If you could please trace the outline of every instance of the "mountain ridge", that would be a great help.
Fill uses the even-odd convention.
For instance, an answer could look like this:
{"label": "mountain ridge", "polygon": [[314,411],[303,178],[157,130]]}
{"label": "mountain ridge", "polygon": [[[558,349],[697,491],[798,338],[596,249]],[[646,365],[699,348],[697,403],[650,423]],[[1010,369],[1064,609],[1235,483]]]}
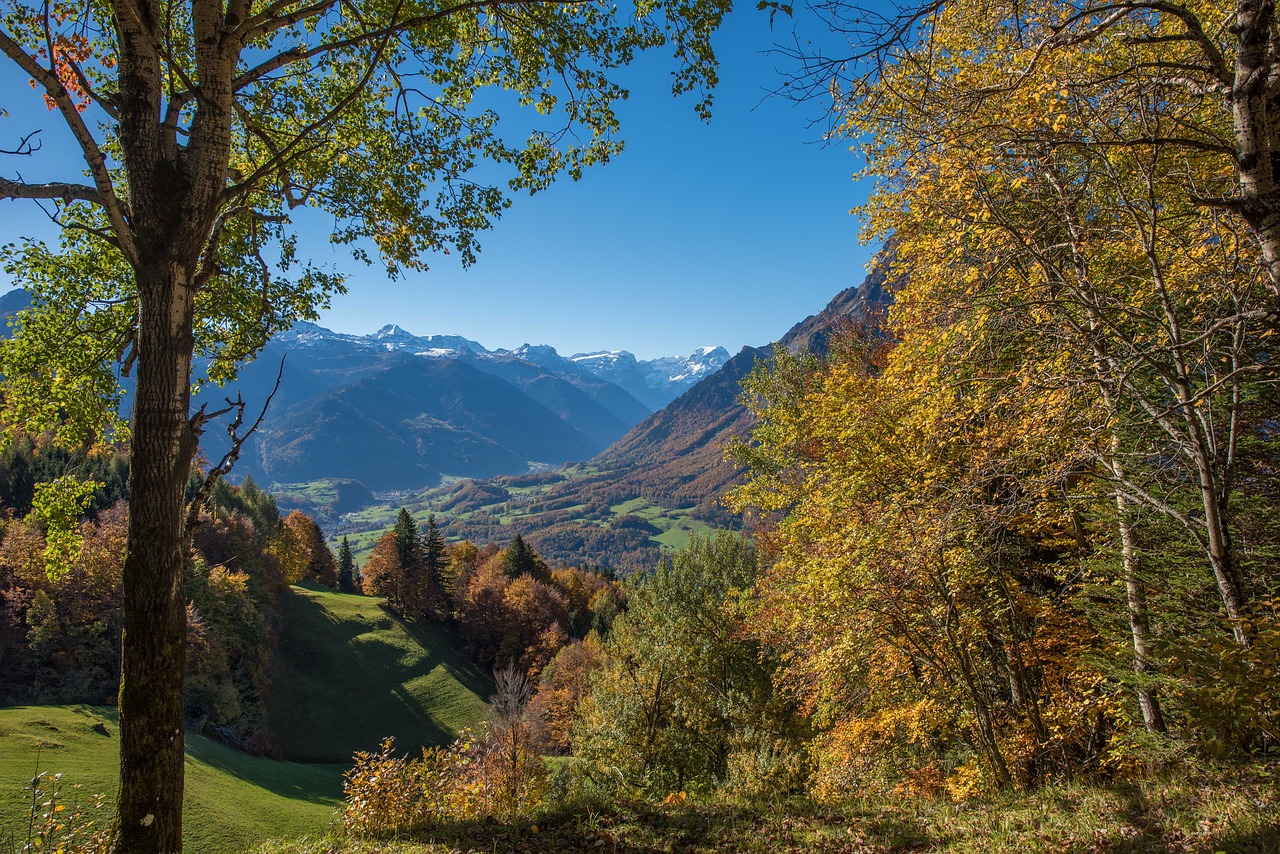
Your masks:
{"label": "mountain ridge", "polygon": [[[525,345],[513,351],[492,349],[461,335],[416,335],[392,323],[367,336],[338,333],[307,321],[273,337],[257,359],[241,367],[238,379],[225,389],[203,388],[193,405],[218,404],[229,395],[256,402],[275,396],[257,434],[245,443],[237,475],[248,474],[280,487],[320,480],[357,480],[376,492],[429,487],[447,476],[485,478],[592,458],[652,412],[651,407],[605,376],[559,354],[551,345]],[[689,357],[668,357],[650,371],[655,387],[647,387],[646,399],[659,401],[716,366],[718,348],[702,348]],[[231,440],[211,430],[201,448],[209,459],[219,458]]]}

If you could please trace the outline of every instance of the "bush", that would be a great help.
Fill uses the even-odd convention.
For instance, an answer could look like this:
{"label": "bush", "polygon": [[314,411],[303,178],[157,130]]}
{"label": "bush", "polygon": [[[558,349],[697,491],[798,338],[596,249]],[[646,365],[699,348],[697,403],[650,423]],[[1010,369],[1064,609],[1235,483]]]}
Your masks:
{"label": "bush", "polygon": [[431,820],[418,763],[393,756],[394,739],[389,737],[382,740],[378,753],[358,752],[355,756],[355,766],[344,775],[344,793],[347,803],[342,815],[342,821],[347,830],[356,835],[380,838],[396,837],[425,827]]}
{"label": "bush", "polygon": [[382,839],[411,835],[434,826],[490,815],[514,816],[531,813],[542,806],[549,789],[549,777],[540,755],[533,749],[526,728],[509,729],[500,725],[479,733],[464,729],[451,746],[425,749],[419,761],[394,756],[394,738],[384,739],[377,753],[357,752],[355,766],[345,775],[344,792],[347,802],[342,814],[342,824],[352,835]]}

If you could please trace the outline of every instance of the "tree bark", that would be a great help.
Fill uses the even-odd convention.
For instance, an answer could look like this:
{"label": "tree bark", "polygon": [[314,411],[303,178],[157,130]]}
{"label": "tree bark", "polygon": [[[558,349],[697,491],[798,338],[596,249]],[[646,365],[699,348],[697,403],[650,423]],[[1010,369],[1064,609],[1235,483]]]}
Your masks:
{"label": "tree bark", "polygon": [[[1131,506],[1123,494],[1117,490],[1115,494],[1123,564],[1123,578],[1126,590],[1127,606],[1134,653],[1133,669],[1139,681],[1136,692],[1145,727],[1150,733],[1165,733],[1166,729],[1157,691],[1144,683],[1145,677],[1156,669],[1153,652],[1145,585],[1140,572],[1140,561],[1135,534],[1130,516]],[[1118,439],[1112,438],[1112,455],[1106,462],[1116,483],[1124,483],[1124,470],[1114,455],[1118,448]]]}
{"label": "tree bark", "polygon": [[1280,309],[1280,183],[1277,169],[1280,165],[1280,96],[1275,79],[1275,44],[1276,8],[1274,0],[1238,0],[1234,29],[1239,41],[1235,60],[1230,105],[1236,141],[1238,167],[1243,204],[1241,213],[1257,239],[1270,282],[1274,306]]}
{"label": "tree bark", "polygon": [[231,73],[240,46],[222,37],[223,18],[220,3],[200,2],[192,6],[196,74],[201,86],[184,147],[179,144],[175,128],[164,123],[165,79],[154,33],[163,31],[163,7],[155,0],[118,0],[113,16],[121,49],[119,55],[121,156],[128,176],[128,242],[136,251],[130,259],[138,291],[137,384],[132,422],[130,511],[124,571],[122,677],[120,695],[120,783],[113,851],[171,854],[182,850],[182,802],[184,778],[183,697],[186,629],[185,573],[188,557],[185,504],[187,482],[198,445],[198,425],[191,422],[190,392],[197,266],[207,251],[226,183],[231,139]]}
{"label": "tree bark", "polygon": [[130,513],[124,570],[122,679],[119,700],[120,728],[120,787],[116,819],[115,852],[180,852],[182,847],[183,740],[183,679],[185,671],[185,489],[197,442],[189,420],[193,301],[190,287],[183,272],[161,258],[139,272],[140,311],[137,386],[132,424]]}

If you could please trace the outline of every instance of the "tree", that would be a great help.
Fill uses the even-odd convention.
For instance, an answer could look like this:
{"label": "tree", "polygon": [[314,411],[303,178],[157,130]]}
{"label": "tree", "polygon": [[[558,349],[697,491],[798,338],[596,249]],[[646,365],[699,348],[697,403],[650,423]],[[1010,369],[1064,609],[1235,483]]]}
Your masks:
{"label": "tree", "polygon": [[357,592],[355,573],[355,566],[352,551],[348,539],[345,535],[341,542],[338,557],[338,588],[340,592],[349,593]]}
{"label": "tree", "polygon": [[528,711],[535,687],[522,672],[510,666],[494,671],[495,693],[490,701],[491,714],[490,749],[483,763],[488,765],[486,776],[495,792],[495,802],[500,812],[514,816],[535,806],[541,801],[547,787],[546,764],[536,748],[532,724]]}
{"label": "tree", "polygon": [[560,649],[542,671],[537,692],[531,702],[531,712],[539,727],[539,739],[549,751],[565,755],[570,749],[570,730],[578,715],[579,706],[591,692],[592,675],[600,668],[601,646],[599,635],[589,634],[585,639],[576,641]]}
{"label": "tree", "polygon": [[395,610],[399,610],[402,594],[403,577],[401,572],[396,537],[394,531],[387,531],[376,543],[362,570],[362,588],[365,595],[386,597],[388,606]]}
{"label": "tree", "polygon": [[[841,109],[862,104],[876,111],[900,98],[885,87],[900,72],[928,74],[939,86],[930,96],[931,106],[917,100],[910,113],[927,120],[926,110],[945,101],[982,110],[1008,103],[1016,114],[1028,100],[1036,101],[1042,124],[1051,127],[1071,111],[1062,102],[1095,98],[1094,135],[1065,141],[1095,151],[1160,147],[1209,165],[1210,180],[1194,169],[1185,176],[1186,199],[1240,222],[1247,228],[1262,259],[1272,298],[1280,301],[1280,169],[1270,155],[1280,150],[1280,123],[1275,112],[1280,89],[1275,41],[1279,25],[1272,7],[1249,0],[1170,5],[1159,0],[1128,0],[1119,4],[1093,0],[1045,0],[1033,7],[1010,2],[969,6],[930,0],[884,9],[846,0],[815,0],[810,6],[848,43],[850,50],[833,55],[804,45],[788,52],[800,65],[787,91],[797,98],[834,93]],[[1160,114],[1155,123],[1128,124],[1119,135],[1108,108],[1122,104],[1141,105],[1139,112]],[[898,94],[909,101],[920,93],[908,90]]]}
{"label": "tree", "polygon": [[[455,251],[469,264],[477,249],[476,235],[507,207],[506,193],[473,168],[481,158],[510,167],[512,191],[544,189],[554,178],[609,159],[620,149],[613,103],[626,95],[609,74],[640,50],[670,43],[679,62],[673,88],[683,92],[714,80],[710,37],[729,5],[719,0],[684,0],[629,9],[575,2],[420,3],[127,0],[67,6],[48,0],[9,3],[0,32],[0,51],[66,125],[81,151],[88,179],[38,183],[0,178],[0,197],[45,200],[63,229],[60,249],[29,243],[9,251],[6,267],[36,297],[17,341],[4,349],[6,423],[45,426],[61,418],[64,439],[125,430],[108,416],[120,394],[109,363],[120,358],[137,383],[131,424],[131,507],[125,577],[120,792],[115,846],[118,851],[180,851],[183,759],[181,725],[185,614],[181,585],[187,529],[186,484],[201,435],[215,413],[189,410],[194,353],[210,356],[209,379],[224,380],[275,331],[311,316],[343,283],[297,258],[288,213],[308,204],[335,216],[333,239],[368,259],[360,240],[370,237],[390,274],[421,267],[427,251]],[[516,145],[504,139],[491,99],[475,97],[486,85],[504,89],[551,121]],[[206,487],[234,463],[238,441],[214,467]],[[33,157],[40,150],[31,133],[8,150]]]}
{"label": "tree", "polygon": [[295,583],[306,577],[328,587],[335,587],[338,582],[338,573],[334,558],[317,523],[310,517],[298,510],[294,510],[286,518],[276,540],[278,547],[277,554],[289,583]]}
{"label": "tree", "polygon": [[423,597],[424,613],[439,618],[444,617],[447,611],[447,598],[444,586],[444,573],[449,561],[444,537],[437,525],[433,514],[430,514],[421,540],[423,573]]}
{"label": "tree", "polygon": [[602,661],[590,676],[591,696],[579,704],[582,713],[572,732],[573,755],[617,767],[632,783],[660,792],[678,791],[693,785],[727,785],[776,794],[794,789],[803,777],[799,738],[802,734],[793,707],[775,692],[776,659],[746,630],[751,608],[750,591],[759,573],[755,551],[746,540],[725,531],[706,537],[692,536],[684,549],[643,576],[629,590],[627,612],[619,616],[603,645]]}
{"label": "tree", "polygon": [[286,584],[295,584],[304,578],[309,561],[309,550],[297,525],[281,524],[275,535],[270,541],[270,551],[278,562]]}
{"label": "tree", "polygon": [[1170,587],[1156,543],[1182,548],[1152,524],[1152,511],[1174,521],[1202,554],[1236,644],[1250,645],[1252,598],[1269,584],[1240,514],[1242,475],[1264,457],[1274,405],[1275,362],[1265,338],[1274,334],[1280,297],[1276,147],[1279,142],[1274,12],[1247,2],[1194,4],[1065,2],[972,4],[920,3],[889,17],[838,0],[816,4],[854,46],[847,57],[807,56],[801,78],[836,94],[844,131],[858,140],[877,190],[865,209],[869,237],[893,237],[895,279],[903,283],[892,318],[895,335],[933,340],[931,359],[948,352],[950,382],[1019,383],[1076,397],[1079,409],[1058,412],[1060,437],[1074,436],[1075,468],[1061,488],[1110,500],[1113,510],[1082,500],[1080,512],[1112,519],[1114,532],[1088,534],[1116,545],[1132,652],[1132,680],[1147,728],[1165,729],[1156,687],[1160,622],[1174,622],[1151,602],[1150,591]]}
{"label": "tree", "polygon": [[399,588],[398,603],[391,605],[407,617],[419,618],[423,611],[423,597],[426,578],[422,544],[417,525],[406,509],[401,507],[392,531],[395,541]]}
{"label": "tree", "polygon": [[509,547],[504,551],[503,558],[504,570],[509,578],[514,579],[526,574],[530,575],[536,580],[546,583],[550,581],[550,571],[546,564],[528,544],[521,535],[517,534]]}

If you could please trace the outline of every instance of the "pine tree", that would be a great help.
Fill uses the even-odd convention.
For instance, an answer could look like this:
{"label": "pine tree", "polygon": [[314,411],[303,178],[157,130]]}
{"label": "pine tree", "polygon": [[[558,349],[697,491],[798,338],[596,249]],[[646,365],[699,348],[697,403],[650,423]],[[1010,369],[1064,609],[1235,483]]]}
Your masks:
{"label": "pine tree", "polygon": [[357,593],[354,560],[348,539],[345,535],[341,542],[338,556],[339,568],[339,591],[345,593]]}
{"label": "pine tree", "polygon": [[514,579],[533,571],[533,551],[518,533],[511,544],[505,551],[503,558],[503,564],[506,575],[510,578]]}
{"label": "pine tree", "polygon": [[423,546],[416,523],[406,509],[401,507],[392,533],[395,539],[396,553],[401,581],[401,611],[404,616],[411,618],[420,618],[425,611],[426,599],[426,575],[423,558]]}
{"label": "pine tree", "polygon": [[421,543],[422,549],[424,606],[427,612],[438,617],[444,617],[446,610],[446,600],[443,574],[448,562],[445,540],[436,523],[434,515],[429,515]]}

